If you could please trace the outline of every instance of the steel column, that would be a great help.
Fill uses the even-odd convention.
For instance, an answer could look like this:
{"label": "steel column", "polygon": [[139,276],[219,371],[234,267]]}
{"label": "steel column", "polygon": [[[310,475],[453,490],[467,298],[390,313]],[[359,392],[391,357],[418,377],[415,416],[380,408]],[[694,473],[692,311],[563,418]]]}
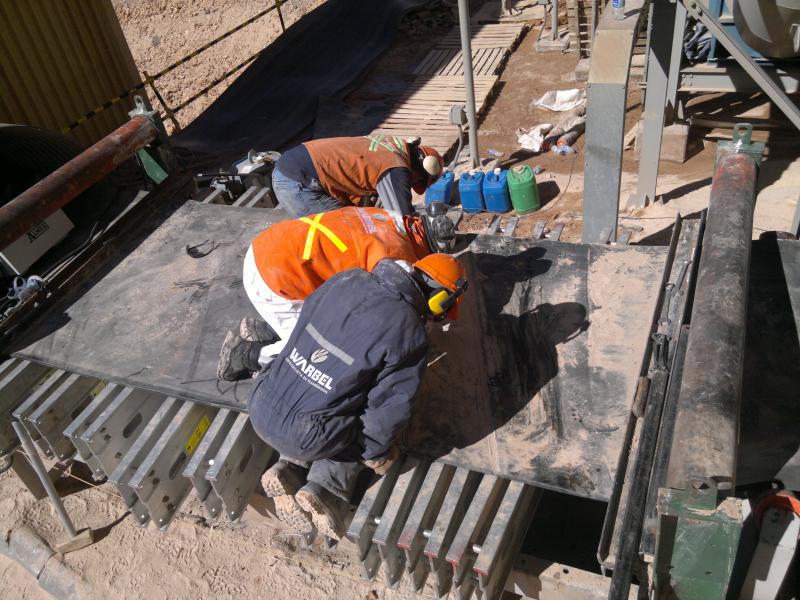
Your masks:
{"label": "steel column", "polygon": [[473,70],[470,35],[470,25],[468,0],[458,0],[460,31],[466,95],[466,108],[469,131],[468,130],[471,159],[473,168],[479,166],[479,155],[477,135],[477,119],[473,75]]}
{"label": "steel column", "polygon": [[722,154],[717,163],[710,196],[709,210],[691,318],[691,327],[677,412],[673,447],[667,479],[668,487],[686,489],[695,481],[711,477],[720,478],[719,489],[731,494],[734,488],[739,431],[739,424],[753,213],[756,193],[757,163],[753,156],[744,152]]}
{"label": "steel column", "polygon": [[134,155],[139,150],[157,137],[157,129],[146,117],[135,117],[114,131],[0,208],[0,250],[5,248],[57,210],[61,208]]}
{"label": "steel column", "polygon": [[[628,207],[641,207],[653,202],[655,198],[663,129],[665,124],[665,113],[670,102],[668,95],[676,28],[679,24],[678,12],[675,4],[665,0],[657,0],[652,3],[646,79],[647,83],[644,110],[641,121],[639,172],[637,190],[628,202]],[[662,23],[662,27],[655,27],[655,23]],[[673,27],[667,27],[665,23],[671,23]],[[682,29],[678,38],[682,40]]]}
{"label": "steel column", "polygon": [[583,243],[604,243],[616,241],[617,220],[618,214],[628,76],[633,48],[644,2],[640,0],[632,0],[626,3],[627,17],[621,20],[614,19],[610,10],[605,10],[594,38],[588,83],[586,124],[584,215],[582,237]]}

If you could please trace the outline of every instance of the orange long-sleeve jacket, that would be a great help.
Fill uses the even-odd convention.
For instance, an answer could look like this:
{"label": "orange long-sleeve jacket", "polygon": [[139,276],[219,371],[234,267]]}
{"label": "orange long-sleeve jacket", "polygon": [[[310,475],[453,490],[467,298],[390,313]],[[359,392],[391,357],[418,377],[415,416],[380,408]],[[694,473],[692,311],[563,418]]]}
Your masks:
{"label": "orange long-sleeve jacket", "polygon": [[361,268],[369,271],[384,258],[413,262],[430,253],[419,217],[400,217],[380,208],[347,207],[341,209],[277,223],[259,235],[252,243],[256,267],[267,286],[278,295],[291,300],[303,300],[335,274],[353,268]]}

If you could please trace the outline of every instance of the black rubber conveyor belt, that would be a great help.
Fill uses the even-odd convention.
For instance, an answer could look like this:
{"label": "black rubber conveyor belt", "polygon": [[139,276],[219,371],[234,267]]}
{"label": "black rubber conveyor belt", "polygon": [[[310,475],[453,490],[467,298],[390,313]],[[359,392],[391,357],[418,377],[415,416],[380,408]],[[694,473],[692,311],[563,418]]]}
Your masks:
{"label": "black rubber conveyor belt", "polygon": [[409,10],[427,5],[427,0],[382,0],[375,2],[360,0],[329,0],[294,23],[274,42],[200,115],[185,128],[170,138],[176,146],[190,151],[194,167],[228,166],[251,150],[281,150],[313,124],[319,97],[335,97],[352,84],[379,55],[391,44],[402,16]]}
{"label": "black rubber conveyor belt", "polygon": [[[403,439],[409,451],[461,466],[596,499],[608,498],[634,392],[666,254],[666,248],[590,245],[478,235],[461,255],[471,283],[459,320],[446,328],[433,326],[429,365],[415,402],[414,415]],[[236,327],[243,316],[256,315],[242,287],[242,261],[250,241],[271,223],[287,217],[282,211],[186,202],[128,255],[97,280],[64,296],[28,331],[16,354],[77,373],[208,404],[246,410],[252,379],[237,383],[217,382],[216,371],[220,346],[227,330]],[[200,258],[189,257],[184,248],[208,240],[211,252]]]}

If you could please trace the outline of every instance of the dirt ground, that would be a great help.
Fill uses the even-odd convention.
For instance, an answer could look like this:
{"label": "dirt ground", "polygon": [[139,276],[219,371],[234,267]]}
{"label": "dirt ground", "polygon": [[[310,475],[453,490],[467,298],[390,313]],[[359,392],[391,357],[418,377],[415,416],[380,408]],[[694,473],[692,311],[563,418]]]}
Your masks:
{"label": "dirt ground", "polygon": [[[101,537],[95,545],[65,556],[66,563],[81,575],[92,591],[92,597],[173,599],[202,597],[247,599],[304,597],[309,599],[360,600],[419,598],[412,594],[361,580],[354,545],[344,541],[335,551],[299,548],[298,539],[268,516],[268,502],[257,496],[238,524],[208,524],[196,500],[189,499],[167,533],[136,527],[112,485],[75,489],[73,480],[63,480],[66,506],[78,526],[96,527]],[[575,145],[577,153],[568,156],[520,154],[514,130],[553,120],[553,114],[531,107],[531,102],[550,89],[584,88],[584,82],[574,81],[575,54],[536,54],[536,28],[527,33],[508,61],[497,96],[480,125],[479,140],[483,155],[490,149],[502,151],[501,166],[524,163],[545,168],[538,177],[543,209],[522,219],[517,234],[529,235],[535,221],[564,222],[563,240],[579,240],[583,197],[584,136]],[[112,0],[140,70],[155,72],[265,8],[265,4],[238,0]],[[633,232],[632,240],[663,244],[676,212],[692,216],[707,205],[715,148],[713,135],[708,135],[699,152],[683,165],[663,162],[658,192],[664,200],[646,208],[621,211],[621,225]],[[175,106],[236,63],[262,48],[279,33],[276,15],[269,15],[158,82],[168,104]],[[761,170],[754,236],[765,230],[786,228],[800,194],[800,163],[795,150],[776,143]],[[14,475],[0,474],[0,527],[4,532],[21,523],[31,524],[51,543],[56,543],[62,532],[47,500],[34,501]],[[47,599],[29,572],[0,555],[0,598]],[[379,60],[372,76],[388,74],[389,64],[415,64],[426,52],[422,40],[396,48],[396,55]],[[625,153],[621,196],[624,201],[635,190],[638,165],[632,149]],[[284,17],[289,24],[323,0],[293,0],[284,5]],[[194,118],[225,88],[224,84],[178,115],[183,126]],[[639,89],[631,85],[627,121],[631,126],[641,113]],[[463,226],[477,231],[489,223],[490,214],[467,216]]]}
{"label": "dirt ground", "polygon": [[[139,71],[153,75],[269,7],[272,2],[254,2],[247,0],[111,0]],[[156,86],[169,107],[176,107],[237,65],[265,47],[281,33],[281,23],[276,11],[272,11],[157,80]],[[181,126],[185,126],[210,105],[243,70],[239,70],[213,89],[178,113],[177,119]],[[289,0],[281,7],[284,23],[287,28],[303,15],[322,4],[325,0]],[[164,111],[154,94],[148,88],[151,103]],[[173,132],[174,125],[167,121],[168,132]]]}

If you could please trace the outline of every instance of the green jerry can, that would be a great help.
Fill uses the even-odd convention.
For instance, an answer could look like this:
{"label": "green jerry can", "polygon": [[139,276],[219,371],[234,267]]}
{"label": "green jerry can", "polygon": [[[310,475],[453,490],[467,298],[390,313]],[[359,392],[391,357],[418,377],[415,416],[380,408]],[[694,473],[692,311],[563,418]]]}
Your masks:
{"label": "green jerry can", "polygon": [[508,171],[507,182],[510,193],[512,205],[518,214],[524,214],[538,210],[540,207],[540,201],[538,192],[538,188],[533,171],[528,165],[517,165]]}

